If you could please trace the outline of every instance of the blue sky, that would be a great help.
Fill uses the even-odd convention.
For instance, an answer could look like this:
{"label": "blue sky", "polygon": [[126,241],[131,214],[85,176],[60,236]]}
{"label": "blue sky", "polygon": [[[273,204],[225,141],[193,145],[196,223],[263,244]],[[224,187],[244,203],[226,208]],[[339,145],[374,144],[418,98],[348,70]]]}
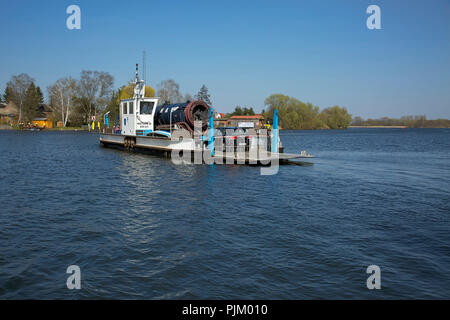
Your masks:
{"label": "blue sky", "polygon": [[[283,93],[324,108],[334,105],[345,106],[354,116],[372,117],[426,114],[428,118],[450,117],[450,2],[446,0],[422,1],[364,1],[356,0],[326,1],[274,0],[206,1],[112,1],[94,0],[86,1],[44,0],[40,1],[0,0],[0,37],[2,45],[0,49],[0,89],[2,93],[10,76],[24,72],[30,74],[43,89],[62,76],[78,77],[81,70],[109,71],[115,78],[115,86],[118,87],[133,78],[134,64],[142,62],[142,50],[147,51],[148,83],[155,87],[160,81],[171,78],[179,83],[182,93],[195,94],[203,83],[210,89],[214,107],[221,112],[231,112],[236,105],[252,107],[259,112],[264,106],[264,99],[272,93]],[[81,30],[67,30],[66,25],[66,7],[75,3],[81,7]],[[366,9],[371,3],[381,7],[381,30],[368,30],[366,26]]]}

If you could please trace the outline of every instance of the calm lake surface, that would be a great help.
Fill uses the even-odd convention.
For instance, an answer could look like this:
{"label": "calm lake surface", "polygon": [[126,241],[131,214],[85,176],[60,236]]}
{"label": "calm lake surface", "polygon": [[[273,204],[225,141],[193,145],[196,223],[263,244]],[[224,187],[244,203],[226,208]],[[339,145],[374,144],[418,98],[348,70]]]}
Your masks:
{"label": "calm lake surface", "polygon": [[[0,299],[44,298],[79,299],[107,298],[120,299],[313,299],[318,298],[351,299],[433,298],[450,299],[450,129],[351,129],[343,131],[282,131],[281,136],[286,152],[298,152],[304,149],[317,157],[312,166],[282,165],[277,175],[262,176],[258,167],[239,166],[175,165],[169,159],[99,147],[97,134],[79,132],[30,132],[0,131]],[[366,269],[370,264],[381,267],[381,290],[368,290]],[[67,290],[68,265],[78,265],[81,269],[81,290]]]}

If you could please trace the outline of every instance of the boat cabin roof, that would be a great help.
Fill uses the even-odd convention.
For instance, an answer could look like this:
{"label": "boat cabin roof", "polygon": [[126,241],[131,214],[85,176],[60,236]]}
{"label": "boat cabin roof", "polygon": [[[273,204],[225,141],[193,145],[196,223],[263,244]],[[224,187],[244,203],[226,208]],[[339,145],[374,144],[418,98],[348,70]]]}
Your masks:
{"label": "boat cabin roof", "polygon": [[151,101],[158,100],[161,98],[157,97],[146,97],[142,98],[135,98],[121,99],[120,102],[132,102],[136,100],[137,99],[141,101]]}

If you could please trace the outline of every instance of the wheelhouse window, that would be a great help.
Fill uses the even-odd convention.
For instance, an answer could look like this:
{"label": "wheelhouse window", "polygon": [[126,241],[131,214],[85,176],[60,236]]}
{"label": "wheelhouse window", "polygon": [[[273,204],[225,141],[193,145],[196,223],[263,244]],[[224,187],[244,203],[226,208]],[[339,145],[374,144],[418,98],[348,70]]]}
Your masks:
{"label": "wheelhouse window", "polygon": [[155,103],[152,101],[143,101],[141,102],[140,103],[140,114],[152,114],[153,108]]}
{"label": "wheelhouse window", "polygon": [[134,114],[134,104],[133,102],[129,102],[129,114]]}
{"label": "wheelhouse window", "polygon": [[127,102],[123,102],[122,104],[123,108],[123,114],[127,114]]}

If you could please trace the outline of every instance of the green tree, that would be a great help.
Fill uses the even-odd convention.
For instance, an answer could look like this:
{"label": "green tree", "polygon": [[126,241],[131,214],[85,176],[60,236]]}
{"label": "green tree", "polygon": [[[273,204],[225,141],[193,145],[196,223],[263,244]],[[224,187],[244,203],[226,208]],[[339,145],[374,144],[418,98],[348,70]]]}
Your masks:
{"label": "green tree", "polygon": [[329,108],[324,109],[320,114],[321,120],[326,124],[328,128],[333,129],[343,129],[348,128],[352,121],[352,116],[348,113],[346,107],[342,108],[338,106],[334,106]]}
{"label": "green tree", "polygon": [[40,100],[39,94],[33,82],[32,82],[28,88],[26,92],[25,100],[24,101],[23,108],[22,106],[23,119],[28,121],[30,122],[36,117],[38,109],[39,103],[39,98]]}
{"label": "green tree", "polygon": [[210,95],[208,92],[208,88],[204,85],[203,84],[199,91],[195,96],[196,99],[201,100],[208,104],[210,106],[211,106]]}
{"label": "green tree", "polygon": [[[131,82],[127,84],[129,85],[125,85],[120,88],[117,93],[112,93],[116,95],[117,99],[117,106],[120,102],[120,100],[133,98],[134,94],[135,82]],[[155,95],[155,89],[149,85],[145,85],[145,97],[154,97]]]}
{"label": "green tree", "polygon": [[319,107],[315,106],[310,103],[304,103],[295,98],[280,94],[274,94],[265,99],[265,104],[267,108],[263,115],[266,121],[273,122],[273,113],[276,108],[278,110],[280,127],[287,129],[319,129],[324,127],[323,121],[319,117]]}
{"label": "green tree", "polygon": [[243,115],[255,115],[255,113],[252,107],[250,108],[244,107],[243,111]]}
{"label": "green tree", "polygon": [[44,103],[44,99],[43,94],[39,86],[36,87],[36,92],[39,100],[39,104],[43,104]]}
{"label": "green tree", "polygon": [[11,100],[12,102],[12,96],[13,94],[10,87],[7,86],[5,89],[3,96],[3,100],[7,105]]}
{"label": "green tree", "polygon": [[239,106],[236,106],[233,112],[227,115],[230,116],[236,116],[251,115],[255,115],[255,113],[252,107],[249,108],[245,107],[243,108]]}

